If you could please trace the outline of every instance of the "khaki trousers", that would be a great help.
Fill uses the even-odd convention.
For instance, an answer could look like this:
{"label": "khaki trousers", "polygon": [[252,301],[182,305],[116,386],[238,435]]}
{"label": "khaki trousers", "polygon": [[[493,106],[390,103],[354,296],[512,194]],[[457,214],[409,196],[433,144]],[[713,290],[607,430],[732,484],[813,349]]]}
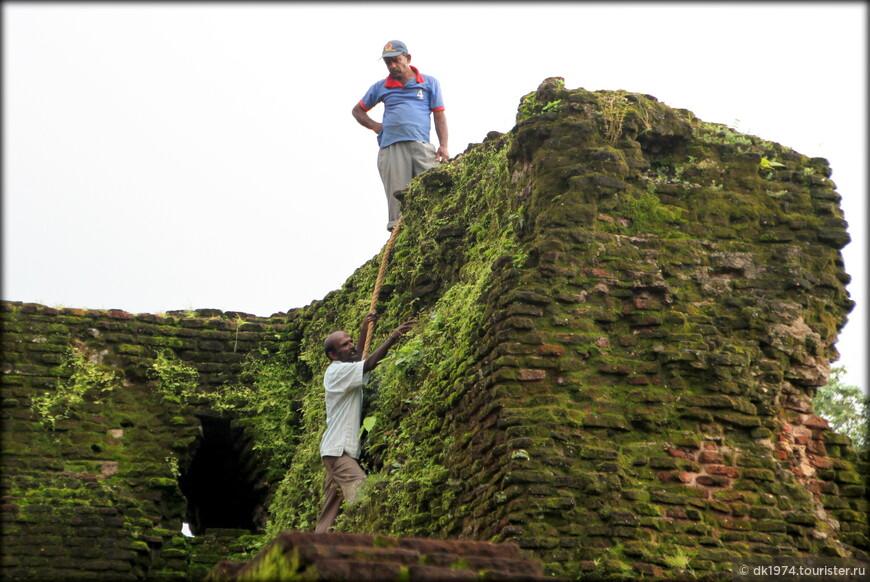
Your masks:
{"label": "khaki trousers", "polygon": [[356,460],[345,453],[341,457],[329,456],[323,456],[322,460],[326,469],[326,475],[324,483],[324,502],[321,514],[314,533],[327,533],[333,525],[339,512],[342,497],[348,502],[352,502],[356,498],[357,490],[366,478],[366,475]]}
{"label": "khaki trousers", "polygon": [[401,141],[380,149],[378,156],[378,167],[384,187],[387,199],[389,215],[387,229],[391,230],[399,220],[401,203],[395,198],[394,193],[406,187],[415,176],[435,166],[435,158],[437,149],[433,144],[416,141]]}

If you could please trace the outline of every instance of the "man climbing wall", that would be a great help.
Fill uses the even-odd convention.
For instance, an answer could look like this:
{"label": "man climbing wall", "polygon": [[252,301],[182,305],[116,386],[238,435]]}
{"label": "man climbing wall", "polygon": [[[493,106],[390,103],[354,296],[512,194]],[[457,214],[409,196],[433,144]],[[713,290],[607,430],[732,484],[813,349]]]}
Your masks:
{"label": "man climbing wall", "polygon": [[[327,533],[332,526],[339,512],[342,495],[346,501],[353,501],[358,488],[366,478],[366,474],[359,465],[360,447],[360,433],[363,397],[363,387],[369,379],[369,372],[377,366],[396,342],[413,327],[416,321],[409,321],[399,325],[373,353],[363,361],[350,335],[343,331],[336,331],[329,335],[324,343],[325,352],[331,362],[324,375],[327,427],[321,440],[320,450],[326,473],[324,488],[324,506],[314,533]],[[360,344],[364,345],[372,324],[376,316],[369,313],[364,319],[359,335]]]}

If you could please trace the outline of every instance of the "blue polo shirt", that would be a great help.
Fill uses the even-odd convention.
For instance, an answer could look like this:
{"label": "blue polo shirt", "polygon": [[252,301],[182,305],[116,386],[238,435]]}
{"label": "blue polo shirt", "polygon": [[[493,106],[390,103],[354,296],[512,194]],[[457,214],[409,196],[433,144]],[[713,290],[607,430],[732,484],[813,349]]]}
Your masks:
{"label": "blue polo shirt", "polygon": [[382,131],[377,137],[379,146],[383,148],[400,141],[420,141],[426,143],[430,143],[430,112],[445,110],[439,82],[433,77],[421,74],[416,67],[410,66],[417,76],[403,85],[388,76],[385,81],[380,81],[371,86],[359,103],[364,110],[369,111],[380,102],[384,102],[383,127]]}

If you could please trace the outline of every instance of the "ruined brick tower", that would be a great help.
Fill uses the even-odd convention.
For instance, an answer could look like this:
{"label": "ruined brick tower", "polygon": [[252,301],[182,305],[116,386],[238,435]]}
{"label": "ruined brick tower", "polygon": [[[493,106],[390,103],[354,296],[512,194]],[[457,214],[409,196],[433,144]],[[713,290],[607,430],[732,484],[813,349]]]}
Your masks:
{"label": "ruined brick tower", "polygon": [[[381,291],[375,341],[409,316],[422,322],[374,378],[366,413],[378,420],[366,437],[364,464],[371,476],[359,503],[345,510],[336,526],[340,531],[513,542],[554,576],[729,576],[733,559],[754,556],[868,556],[866,463],[812,411],[811,397],[827,378],[839,331],[851,307],[840,250],[849,240],[828,163],[668,107],[649,96],[616,91],[567,90],[559,79],[550,79],[521,100],[516,126],[507,134],[492,134],[450,162],[419,176],[403,194],[404,219]],[[81,546],[103,569],[90,568],[91,577],[155,578],[167,572],[203,574],[210,560],[253,548],[286,530],[312,530],[320,502],[319,436],[322,429],[322,339],[333,329],[356,330],[367,308],[378,266],[377,256],[321,301],[268,318],[214,312],[157,316],[82,312],[4,303],[4,573],[20,578],[43,567],[82,569]],[[189,514],[192,504],[209,516],[206,500],[189,494],[192,469],[210,463],[200,455],[219,424],[209,446],[231,449],[248,503],[223,529]],[[34,400],[77,377],[62,356],[69,345],[118,376],[123,387],[102,394],[96,383],[53,429],[40,421]],[[200,537],[185,539],[176,533],[183,518],[193,520]],[[185,382],[165,380],[166,361],[190,375]],[[79,542],[86,526],[103,545]]]}

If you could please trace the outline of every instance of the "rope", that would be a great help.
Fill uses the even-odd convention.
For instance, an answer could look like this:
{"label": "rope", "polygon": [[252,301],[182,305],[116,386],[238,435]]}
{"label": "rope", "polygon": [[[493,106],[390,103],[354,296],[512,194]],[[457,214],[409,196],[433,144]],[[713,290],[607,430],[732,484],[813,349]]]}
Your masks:
{"label": "rope", "polygon": [[[376,307],[386,269],[389,256],[393,245],[402,223],[402,217],[400,217],[393,229],[389,240],[383,252],[380,266],[371,301],[369,313],[376,314]],[[365,359],[369,351],[373,335],[374,322],[371,322],[369,326],[365,344],[362,355],[362,359]]]}

